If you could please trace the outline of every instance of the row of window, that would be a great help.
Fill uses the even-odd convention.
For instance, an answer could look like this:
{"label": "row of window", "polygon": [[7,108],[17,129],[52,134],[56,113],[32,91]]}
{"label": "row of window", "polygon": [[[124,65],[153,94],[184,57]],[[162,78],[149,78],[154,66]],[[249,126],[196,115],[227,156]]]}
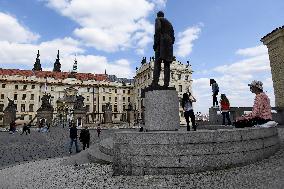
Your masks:
{"label": "row of window", "polygon": [[[104,95],[103,97],[103,101],[106,101],[106,97]],[[127,101],[126,100],[126,97],[123,97],[123,102]],[[109,97],[109,101],[110,103],[112,99],[110,98],[112,97]],[[117,97],[115,97],[115,102],[117,102]],[[130,97],[128,97],[128,102],[130,102]]]}
{"label": "row of window", "polygon": [[[22,108],[20,108],[21,112],[26,112],[28,110],[29,112],[33,112],[34,110],[34,104],[29,104],[28,109],[27,108],[26,110],[26,105],[25,104],[21,104],[21,106],[20,107]],[[0,112],[3,112],[4,110],[4,104],[0,104]]]}
{"label": "row of window", "polygon": [[[21,89],[26,90],[28,85],[23,85],[23,88]],[[19,85],[15,85],[15,89],[19,90],[17,89],[19,89]],[[2,84],[2,88],[6,88],[6,84]],[[35,85],[31,85],[31,89],[35,89]]]}
{"label": "row of window", "polygon": [[[27,100],[27,95],[25,94],[23,94],[21,99],[23,100]],[[14,94],[14,100],[18,100],[18,94]],[[30,96],[30,100],[34,100],[34,94],[31,94]],[[1,94],[1,99],[4,99],[5,97],[5,95],[3,94]],[[90,99],[89,95],[88,97],[87,95],[86,101],[89,101]],[[106,99],[105,96],[103,96],[103,101],[107,100]],[[117,102],[117,97],[115,97],[115,102]],[[124,97],[123,98],[124,103],[126,99],[125,97]],[[128,97],[128,102],[130,102],[130,97]],[[111,101],[111,97],[109,97],[109,101]],[[96,98],[93,100],[96,101]]]}
{"label": "row of window", "polygon": [[[111,91],[114,90],[114,93],[117,93],[117,89],[114,89],[109,88],[108,91],[109,93],[113,92]],[[102,92],[107,92],[106,88],[102,88]],[[87,92],[91,92],[91,88],[87,88]],[[126,92],[126,90],[122,90],[123,92],[124,95]],[[127,90],[128,94],[130,94],[130,90]]]}
{"label": "row of window", "polygon": [[[0,115],[0,121],[4,120],[3,119],[3,115]],[[32,120],[33,117],[31,116],[33,115],[29,115],[29,120]],[[24,116],[23,115],[20,119],[20,120],[24,120]]]}
{"label": "row of window", "polygon": [[[118,106],[116,105],[110,105],[112,110],[114,111],[112,112],[118,112]],[[105,111],[106,107],[106,105],[102,105],[102,111]],[[126,105],[123,105],[123,112],[126,108]]]}
{"label": "row of window", "polygon": [[[110,105],[113,111],[114,112],[118,112],[118,105],[114,104],[116,105]],[[102,105],[101,109],[103,110],[101,111],[105,111],[106,107],[106,105]],[[89,113],[90,111],[90,105],[86,105],[86,108]],[[94,111],[97,111],[96,107],[97,109],[97,107],[95,104],[93,108],[94,108]],[[126,108],[126,105],[123,105],[123,112]]]}
{"label": "row of window", "polygon": [[[138,82],[138,83],[142,83],[148,79],[150,79],[150,73],[146,74],[148,75],[143,75],[145,76],[141,78]],[[189,77],[189,75],[185,75],[185,81],[188,81]],[[177,76],[178,80],[181,80],[181,74],[178,74]],[[174,79],[174,73],[171,73],[171,78]]]}
{"label": "row of window", "polygon": [[[24,100],[28,99],[27,98],[27,94],[23,94],[21,99]],[[18,100],[18,94],[14,94],[14,100]],[[34,100],[34,94],[31,94],[30,96],[30,100]],[[5,97],[5,94],[1,94],[0,97],[2,99],[6,98]]]}
{"label": "row of window", "polygon": [[[130,94],[130,90],[124,90],[124,88],[122,91],[124,95],[126,92],[127,91],[128,94]],[[102,88],[102,92],[106,92],[108,91],[104,88]],[[115,94],[116,92],[117,94],[117,89],[113,89]],[[111,93],[112,91],[112,89],[109,89],[108,92]],[[89,88],[88,87],[88,89],[89,89]],[[88,91],[89,93],[89,90]]]}
{"label": "row of window", "polygon": [[[27,98],[27,95],[25,94],[23,94],[21,99],[24,100],[28,99]],[[14,100],[18,100],[18,94],[14,94]],[[31,94],[30,96],[30,100],[34,100],[34,94]]]}
{"label": "row of window", "polygon": [[[130,94],[130,90],[123,90],[122,89],[124,95],[126,92],[127,91],[128,94]],[[28,86],[29,85],[23,85],[23,88],[21,89],[26,90]],[[19,89],[19,85],[15,85],[15,89],[17,90]],[[87,92],[91,92],[91,88],[88,87],[87,90]],[[2,88],[6,88],[6,84],[2,84]],[[35,85],[31,85],[31,89],[35,89]],[[102,92],[106,92],[106,89],[104,88],[102,88]],[[51,87],[51,91],[54,91],[54,87]],[[117,93],[117,89],[114,89],[114,92]],[[113,89],[109,89],[109,92],[113,91],[111,90]]]}

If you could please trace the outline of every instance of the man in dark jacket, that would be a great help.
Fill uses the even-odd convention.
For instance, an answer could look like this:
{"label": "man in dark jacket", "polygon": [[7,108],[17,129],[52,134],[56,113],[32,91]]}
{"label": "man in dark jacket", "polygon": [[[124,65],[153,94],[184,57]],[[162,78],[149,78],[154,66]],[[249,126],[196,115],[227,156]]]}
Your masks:
{"label": "man in dark jacket", "polygon": [[28,126],[25,122],[23,128],[21,135],[25,132],[27,136],[28,132],[30,135],[30,126]]}
{"label": "man in dark jacket", "polygon": [[84,129],[81,130],[80,136],[79,138],[83,145],[83,149],[84,151],[86,147],[89,148],[90,138],[90,134],[87,126],[85,126]]}
{"label": "man in dark jacket", "polygon": [[71,155],[72,151],[73,142],[75,143],[76,151],[76,153],[80,152],[79,147],[78,149],[77,136],[77,129],[75,124],[73,123],[71,128],[70,129],[70,140],[71,138],[70,143],[69,152]]}
{"label": "man in dark jacket", "polygon": [[173,46],[175,39],[174,34],[174,30],[172,25],[165,17],[164,19],[164,14],[161,10],[157,13],[157,17],[155,21],[155,26],[154,43],[153,48],[155,52],[155,59],[153,77],[152,85],[154,88],[159,86],[158,85],[161,68],[161,63],[163,60],[164,66],[164,87],[168,87],[169,86],[170,76],[170,64],[173,60]]}

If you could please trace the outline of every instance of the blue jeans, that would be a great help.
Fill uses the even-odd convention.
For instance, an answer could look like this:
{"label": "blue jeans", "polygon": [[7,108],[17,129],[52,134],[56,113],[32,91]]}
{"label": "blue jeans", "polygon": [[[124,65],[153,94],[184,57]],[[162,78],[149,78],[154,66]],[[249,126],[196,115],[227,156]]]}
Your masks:
{"label": "blue jeans", "polygon": [[69,150],[70,154],[72,151],[73,141],[75,143],[76,151],[77,152],[79,152],[78,143],[77,142],[77,138],[73,138],[73,140],[71,137]]}

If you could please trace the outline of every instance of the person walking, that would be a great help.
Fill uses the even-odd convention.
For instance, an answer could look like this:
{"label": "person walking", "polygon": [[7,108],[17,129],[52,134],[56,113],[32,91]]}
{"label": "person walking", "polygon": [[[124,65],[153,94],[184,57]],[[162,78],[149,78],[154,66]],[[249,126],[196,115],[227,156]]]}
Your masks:
{"label": "person walking", "polygon": [[225,118],[227,118],[228,124],[229,125],[231,125],[231,122],[229,114],[230,106],[229,100],[228,99],[225,94],[221,94],[221,98],[220,102],[221,110],[223,118],[222,125],[226,125],[225,122]]}
{"label": "person walking", "polygon": [[190,131],[189,121],[189,117],[191,120],[192,126],[195,132],[196,130],[195,117],[192,105],[192,102],[196,102],[196,99],[192,96],[190,92],[188,94],[186,93],[183,94],[182,103],[182,107],[184,111],[184,116],[186,120],[187,124],[187,131]]}
{"label": "person walking", "polygon": [[90,138],[90,134],[87,126],[85,126],[83,130],[82,128],[79,139],[82,143],[83,145],[83,149],[84,151],[86,147],[89,148]]}
{"label": "person walking", "polygon": [[73,143],[75,143],[76,151],[76,153],[79,153],[80,151],[78,147],[77,138],[77,129],[75,124],[74,123],[70,129],[70,144],[69,151],[70,155],[72,153],[72,149]]}
{"label": "person walking", "polygon": [[218,107],[218,102],[217,97],[219,92],[219,88],[217,83],[214,79],[210,79],[210,86],[212,86],[212,91],[213,95],[212,93],[213,99],[213,107]]}
{"label": "person walking", "polygon": [[27,136],[28,132],[30,135],[30,128],[29,127],[25,122],[22,130],[22,133],[19,135],[21,135],[25,132]]}
{"label": "person walking", "polygon": [[100,127],[100,123],[97,128],[97,132],[98,138],[100,138],[101,128]]}
{"label": "person walking", "polygon": [[14,134],[16,130],[16,125],[15,121],[12,121],[10,124],[10,130],[9,128],[10,134]]}

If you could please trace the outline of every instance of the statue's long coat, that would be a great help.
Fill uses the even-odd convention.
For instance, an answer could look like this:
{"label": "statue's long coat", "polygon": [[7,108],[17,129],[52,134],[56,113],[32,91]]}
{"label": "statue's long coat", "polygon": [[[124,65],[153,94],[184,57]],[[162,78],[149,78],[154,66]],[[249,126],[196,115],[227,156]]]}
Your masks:
{"label": "statue's long coat", "polygon": [[154,47],[156,58],[158,58],[162,59],[166,61],[173,61],[173,45],[175,40],[173,27],[172,25],[166,18],[158,17],[155,21],[155,28],[154,43]]}

